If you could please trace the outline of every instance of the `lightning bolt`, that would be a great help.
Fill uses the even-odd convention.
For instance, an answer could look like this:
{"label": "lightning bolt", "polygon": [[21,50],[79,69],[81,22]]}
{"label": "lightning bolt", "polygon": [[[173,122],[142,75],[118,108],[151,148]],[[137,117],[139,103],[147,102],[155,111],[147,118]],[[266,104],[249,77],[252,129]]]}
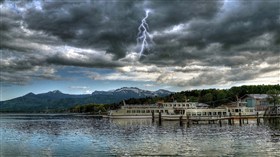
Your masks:
{"label": "lightning bolt", "polygon": [[142,20],[140,26],[138,27],[137,44],[141,43],[141,47],[139,53],[139,59],[142,56],[145,49],[149,50],[149,42],[148,42],[149,40],[152,44],[153,42],[153,41],[152,37],[148,31],[149,29],[149,27],[146,21],[146,20],[149,16],[149,12],[151,11],[147,10],[146,11],[146,15]]}

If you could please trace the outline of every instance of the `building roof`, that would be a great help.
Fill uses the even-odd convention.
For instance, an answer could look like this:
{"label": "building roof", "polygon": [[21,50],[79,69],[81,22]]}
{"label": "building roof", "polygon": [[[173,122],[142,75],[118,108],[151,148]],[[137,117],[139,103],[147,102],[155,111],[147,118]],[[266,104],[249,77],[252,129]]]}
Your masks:
{"label": "building roof", "polygon": [[246,94],[246,95],[241,98],[244,99],[246,97],[250,97],[256,99],[266,99],[271,97],[267,94]]}
{"label": "building roof", "polygon": [[209,107],[209,105],[204,103],[199,103],[195,106],[200,107]]}

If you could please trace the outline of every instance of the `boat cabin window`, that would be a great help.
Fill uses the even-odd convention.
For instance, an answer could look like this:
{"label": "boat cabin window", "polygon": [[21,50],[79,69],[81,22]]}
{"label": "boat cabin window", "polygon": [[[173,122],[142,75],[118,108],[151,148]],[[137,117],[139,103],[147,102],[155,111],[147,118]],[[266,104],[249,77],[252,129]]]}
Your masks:
{"label": "boat cabin window", "polygon": [[150,113],[150,110],[146,110],[146,113]]}
{"label": "boat cabin window", "polygon": [[131,113],[131,110],[127,110],[127,113]]}
{"label": "boat cabin window", "polygon": [[137,110],[137,113],[140,113],[140,110]]}
{"label": "boat cabin window", "polygon": [[250,112],[254,112],[254,109],[250,109]]}
{"label": "boat cabin window", "polygon": [[145,113],[145,110],[141,110],[141,113]]}
{"label": "boat cabin window", "polygon": [[227,113],[225,112],[223,112],[224,117]]}
{"label": "boat cabin window", "polygon": [[135,110],[132,110],[132,113],[135,113]]}
{"label": "boat cabin window", "polygon": [[172,104],[170,104],[170,107],[172,107]]}
{"label": "boat cabin window", "polygon": [[159,113],[159,110],[156,110],[156,113]]}
{"label": "boat cabin window", "polygon": [[211,116],[213,114],[210,112],[208,112],[208,115]]}
{"label": "boat cabin window", "polygon": [[213,112],[213,115],[216,115],[216,112]]}
{"label": "boat cabin window", "polygon": [[218,115],[221,115],[221,112],[218,112]]}
{"label": "boat cabin window", "polygon": [[176,104],[174,104],[174,107],[176,107]]}
{"label": "boat cabin window", "polygon": [[185,104],[181,105],[184,107],[185,107]]}
{"label": "boat cabin window", "polygon": [[204,112],[203,111],[203,115],[206,115],[208,113]]}
{"label": "boat cabin window", "polygon": [[182,105],[178,104],[179,107]]}

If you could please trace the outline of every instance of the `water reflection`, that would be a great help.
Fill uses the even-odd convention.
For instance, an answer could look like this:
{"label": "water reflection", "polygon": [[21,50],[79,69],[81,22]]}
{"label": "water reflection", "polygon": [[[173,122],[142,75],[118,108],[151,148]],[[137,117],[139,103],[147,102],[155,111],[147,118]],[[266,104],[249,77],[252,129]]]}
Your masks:
{"label": "water reflection", "polygon": [[280,128],[267,125],[258,126],[255,124],[249,124],[241,127],[237,125],[233,126],[224,125],[220,128],[218,124],[208,125],[192,125],[189,129],[185,125],[180,127],[178,122],[163,122],[162,126],[158,126],[156,121],[155,123],[148,119],[96,119],[87,116],[67,115],[1,115],[0,123],[1,143],[1,152],[0,156],[147,156],[151,155],[160,156],[166,155],[167,156],[275,156],[280,154],[280,137],[275,135],[279,134]]}

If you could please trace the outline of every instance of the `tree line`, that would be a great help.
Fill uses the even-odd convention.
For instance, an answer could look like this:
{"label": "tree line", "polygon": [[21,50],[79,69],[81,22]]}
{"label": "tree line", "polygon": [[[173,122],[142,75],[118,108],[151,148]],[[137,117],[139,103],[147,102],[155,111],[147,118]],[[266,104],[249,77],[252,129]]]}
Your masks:
{"label": "tree line", "polygon": [[70,108],[69,111],[69,112],[80,113],[88,113],[99,114],[103,114],[109,110],[113,110],[118,108],[121,106],[118,104],[98,104],[90,103],[92,104],[77,105],[75,106]]}
{"label": "tree line", "polygon": [[[226,103],[233,102],[237,101],[237,98],[241,98],[243,96],[247,94],[268,94],[272,96],[276,96],[274,99],[274,103],[279,103],[280,86],[279,84],[277,85],[246,85],[238,87],[233,87],[229,89],[210,89],[194,90],[190,90],[174,93],[168,96],[162,98],[160,97],[149,97],[137,99],[132,98],[127,100],[126,101],[127,104],[149,104],[159,102],[157,101],[171,102],[175,101],[180,102],[187,101],[194,102],[205,103],[211,106],[212,107],[216,107]],[[275,98],[277,97],[278,94],[278,98]]]}
{"label": "tree line", "polygon": [[[280,93],[280,84],[276,85],[246,85],[238,87],[233,87],[229,89],[213,89],[191,90],[183,91],[174,93],[168,96],[162,97],[154,97],[136,98],[132,98],[125,100],[126,104],[154,104],[160,101],[169,102],[175,102],[173,101],[182,102],[186,101],[193,102],[206,103],[211,107],[215,107],[231,102],[235,102],[239,98],[247,94],[268,94],[272,97],[271,99],[271,103],[276,104],[280,103],[279,97]],[[107,112],[109,110],[119,109],[122,104],[123,106],[123,100],[122,102],[111,104],[93,104],[77,105],[69,109],[69,112],[82,113],[91,113],[98,114]]]}

